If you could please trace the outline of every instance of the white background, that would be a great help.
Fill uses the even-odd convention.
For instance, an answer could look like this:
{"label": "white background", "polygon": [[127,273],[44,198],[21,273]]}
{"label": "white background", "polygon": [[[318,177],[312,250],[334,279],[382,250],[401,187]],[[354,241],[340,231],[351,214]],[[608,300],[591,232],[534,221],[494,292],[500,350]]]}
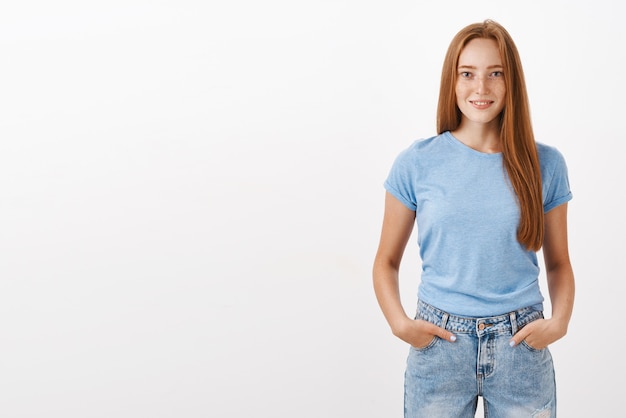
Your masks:
{"label": "white background", "polygon": [[[383,181],[396,155],[416,139],[433,135],[440,71],[445,51],[454,34],[465,25],[491,17],[503,24],[516,41],[524,63],[537,140],[556,146],[567,160],[574,199],[570,204],[570,251],[577,279],[577,301],[568,336],[552,346],[557,374],[559,412],[562,417],[615,417],[623,413],[624,338],[620,320],[624,299],[624,179],[625,27],[619,1],[293,1],[74,1],[4,3],[0,12],[0,417],[188,417],[401,417],[405,344],[392,336],[374,299],[370,273],[382,221]],[[413,313],[419,268],[414,236],[402,267],[402,297],[408,312]]]}

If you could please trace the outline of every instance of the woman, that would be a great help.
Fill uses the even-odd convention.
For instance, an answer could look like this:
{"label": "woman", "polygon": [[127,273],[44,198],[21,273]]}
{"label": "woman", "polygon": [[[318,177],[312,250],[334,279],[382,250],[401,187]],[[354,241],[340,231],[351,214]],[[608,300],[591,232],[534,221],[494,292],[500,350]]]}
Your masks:
{"label": "woman", "polygon": [[[405,417],[474,417],[479,395],[483,398],[485,417],[556,417],[556,393],[553,364],[547,346],[566,335],[574,301],[574,278],[568,252],[567,231],[567,202],[572,198],[564,159],[557,149],[534,141],[523,71],[517,48],[507,31],[496,22],[488,20],[462,29],[451,42],[443,65],[437,119],[438,136],[415,142],[398,156],[385,182],[386,194],[384,219],[373,271],[374,286],[379,305],[395,336],[411,345],[405,375]],[[404,312],[399,294],[398,275],[401,259],[415,222],[417,226],[422,268],[416,317],[412,319]],[[549,320],[543,317],[543,299],[538,282],[539,270],[536,252],[542,248],[552,310]]]}

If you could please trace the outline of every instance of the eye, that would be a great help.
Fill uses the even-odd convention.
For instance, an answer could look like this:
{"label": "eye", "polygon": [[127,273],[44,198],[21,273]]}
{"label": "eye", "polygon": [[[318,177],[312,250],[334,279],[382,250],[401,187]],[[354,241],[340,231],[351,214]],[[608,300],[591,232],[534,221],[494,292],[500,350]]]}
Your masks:
{"label": "eye", "polygon": [[495,72],[491,73],[491,77],[494,78],[503,77],[503,72],[501,71],[493,71]]}
{"label": "eye", "polygon": [[465,72],[460,72],[460,77],[465,78],[470,78],[472,74],[470,72],[464,71]]}

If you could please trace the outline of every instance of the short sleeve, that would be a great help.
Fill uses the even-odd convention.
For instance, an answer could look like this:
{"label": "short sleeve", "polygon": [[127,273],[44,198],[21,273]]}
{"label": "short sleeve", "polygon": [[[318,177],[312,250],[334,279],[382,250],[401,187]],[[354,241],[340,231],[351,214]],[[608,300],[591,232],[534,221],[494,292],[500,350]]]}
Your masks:
{"label": "short sleeve", "polygon": [[417,202],[415,190],[415,184],[417,172],[415,153],[412,147],[405,150],[398,155],[395,160],[384,184],[385,189],[409,209],[415,211],[417,207]]}
{"label": "short sleeve", "polygon": [[547,212],[556,207],[571,200],[573,197],[570,187],[567,168],[565,160],[562,154],[554,148],[550,147],[546,156],[545,173],[542,173],[543,188],[544,212]]}

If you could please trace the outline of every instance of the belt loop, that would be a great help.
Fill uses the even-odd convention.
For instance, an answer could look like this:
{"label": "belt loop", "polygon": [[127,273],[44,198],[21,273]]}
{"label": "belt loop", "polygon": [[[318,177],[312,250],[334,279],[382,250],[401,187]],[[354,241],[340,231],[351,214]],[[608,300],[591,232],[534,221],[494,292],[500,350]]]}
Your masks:
{"label": "belt loop", "polygon": [[510,318],[511,328],[512,335],[514,335],[516,334],[518,330],[518,326],[516,318],[516,312],[514,311],[509,314]]}
{"label": "belt loop", "polygon": [[447,322],[449,317],[449,314],[444,312],[442,317],[441,328],[445,329],[446,327]]}

